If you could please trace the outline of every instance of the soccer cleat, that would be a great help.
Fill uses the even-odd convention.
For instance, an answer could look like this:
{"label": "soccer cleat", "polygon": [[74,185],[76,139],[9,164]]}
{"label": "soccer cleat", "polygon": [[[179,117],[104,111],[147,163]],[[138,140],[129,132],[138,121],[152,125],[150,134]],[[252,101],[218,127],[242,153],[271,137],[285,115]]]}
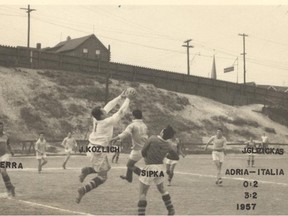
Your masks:
{"label": "soccer cleat", "polygon": [[80,204],[78,203],[80,203],[82,198],[85,194],[85,189],[81,187],[81,188],[78,189],[78,197],[76,199],[76,203]]}
{"label": "soccer cleat", "polygon": [[218,180],[218,184],[221,185],[222,185],[222,179],[220,177]]}
{"label": "soccer cleat", "polygon": [[81,173],[79,176],[79,180],[82,184],[84,180],[88,174],[87,173],[85,170],[85,168],[82,168]]}
{"label": "soccer cleat", "polygon": [[83,182],[86,177],[86,175],[84,175],[83,173],[79,175],[79,180],[82,184]]}
{"label": "soccer cleat", "polygon": [[125,176],[123,175],[122,175],[120,177],[121,179],[126,180],[130,183],[133,181],[129,179]]}
{"label": "soccer cleat", "polygon": [[168,211],[168,215],[175,215],[175,211],[174,208]]}

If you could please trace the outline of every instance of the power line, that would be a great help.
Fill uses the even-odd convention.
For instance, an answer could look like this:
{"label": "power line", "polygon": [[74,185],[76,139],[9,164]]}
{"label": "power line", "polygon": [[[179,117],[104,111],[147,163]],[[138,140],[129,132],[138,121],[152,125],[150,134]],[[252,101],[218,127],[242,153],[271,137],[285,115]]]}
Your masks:
{"label": "power line", "polygon": [[1,17],[1,15],[5,16],[9,16],[22,17],[26,17],[22,15],[18,15],[6,14],[0,14]]}

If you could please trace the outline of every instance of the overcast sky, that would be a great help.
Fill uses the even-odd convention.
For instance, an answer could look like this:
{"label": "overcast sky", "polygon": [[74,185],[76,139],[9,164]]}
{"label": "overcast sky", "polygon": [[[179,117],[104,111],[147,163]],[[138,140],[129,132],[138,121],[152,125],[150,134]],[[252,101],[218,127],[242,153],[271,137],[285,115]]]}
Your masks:
{"label": "overcast sky", "polygon": [[[0,1],[0,45],[27,46],[27,13],[19,8],[27,8],[28,2],[35,11],[31,12],[31,26],[30,47],[36,47],[36,43],[41,43],[43,47],[52,47],[69,36],[73,39],[94,33],[106,47],[111,46],[112,61],[172,71],[182,73],[187,73],[187,61],[186,48],[182,46],[187,39],[192,39],[191,44],[194,48],[190,49],[190,74],[199,76],[207,77],[211,74],[213,55],[215,54],[217,73],[218,79],[233,82],[237,82],[237,57],[238,59],[238,82],[243,83],[243,56],[239,54],[243,52],[243,38],[237,34],[247,33],[246,42],[246,58],[247,82],[255,82],[259,84],[282,85],[288,86],[288,5],[280,2],[265,4],[229,4],[224,3],[213,5],[209,3],[185,3],[179,4],[179,1],[171,1],[165,4],[154,5],[144,2],[119,1],[107,3],[93,3],[85,1],[72,2],[64,1],[60,4],[46,4],[41,1],[19,1],[13,4],[9,1]],[[223,73],[223,68],[235,65],[235,72]]]}

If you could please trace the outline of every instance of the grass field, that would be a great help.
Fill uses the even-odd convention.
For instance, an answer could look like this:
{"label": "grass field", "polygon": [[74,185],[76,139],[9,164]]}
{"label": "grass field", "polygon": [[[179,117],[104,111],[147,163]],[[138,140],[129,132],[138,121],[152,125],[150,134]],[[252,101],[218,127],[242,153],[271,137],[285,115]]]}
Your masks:
{"label": "grass field", "polygon": [[[113,164],[107,182],[91,192],[85,195],[80,204],[75,203],[77,188],[83,185],[77,180],[81,168],[89,164],[88,158],[84,156],[72,156],[67,166],[67,170],[63,170],[61,166],[64,156],[54,156],[48,157],[48,163],[39,175],[37,171],[37,161],[32,157],[15,157],[10,160],[23,163],[24,170],[8,169],[9,174],[16,188],[16,197],[11,199],[0,198],[0,215],[86,215],[90,214],[95,215],[137,215],[138,189],[139,180],[135,177],[131,185],[118,177],[125,172],[125,165],[128,155],[121,154],[118,164]],[[259,155],[256,159],[256,167],[249,170],[263,168],[284,169],[285,176],[259,176],[255,175],[243,176],[223,176],[223,188],[215,185],[215,168],[210,155],[190,155],[180,161],[176,167],[176,172],[171,187],[166,187],[170,193],[176,210],[176,214],[181,215],[283,215],[288,214],[288,179],[287,174],[288,170],[287,155],[282,156],[274,155],[269,156]],[[168,214],[155,186],[151,186],[147,196],[148,203],[146,214],[161,215]],[[227,155],[223,170],[234,168],[246,168],[246,157],[242,155]],[[256,210],[236,210],[237,203],[256,203]],[[244,187],[243,183],[245,179],[258,181],[258,188]],[[257,192],[257,199],[244,199],[244,192]],[[4,185],[1,179],[0,188],[0,194],[5,192]],[[138,166],[143,167],[144,163],[141,159]],[[84,183],[89,181],[93,175],[87,177]]]}

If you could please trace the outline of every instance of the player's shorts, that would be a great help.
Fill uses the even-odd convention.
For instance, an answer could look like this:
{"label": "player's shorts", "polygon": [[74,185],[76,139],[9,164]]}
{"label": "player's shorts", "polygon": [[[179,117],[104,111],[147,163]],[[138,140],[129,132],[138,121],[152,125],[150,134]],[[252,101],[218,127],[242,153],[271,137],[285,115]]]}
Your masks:
{"label": "player's shorts", "polygon": [[178,162],[178,160],[173,160],[166,158],[165,159],[165,163],[171,165],[179,163]]}
{"label": "player's shorts", "polygon": [[10,155],[9,154],[5,154],[0,157],[0,162],[2,162],[9,161],[10,157]]}
{"label": "player's shorts", "polygon": [[66,150],[65,148],[65,153],[72,153],[73,149],[71,148],[67,148]]}
{"label": "player's shorts", "polygon": [[142,159],[142,155],[141,150],[133,150],[130,152],[129,159],[134,161],[138,161]]}
{"label": "player's shorts", "polygon": [[216,150],[212,151],[212,157],[213,161],[217,161],[224,162],[224,152],[222,151],[214,151]]}
{"label": "player's shorts", "polygon": [[[109,171],[111,168],[111,166],[108,160],[107,153],[99,152],[87,152],[87,156],[90,157],[90,160],[92,164],[92,166],[95,170],[96,172],[101,173],[99,172]],[[94,145],[90,143],[88,146],[92,146]]]}
{"label": "player's shorts", "polygon": [[46,153],[41,154],[38,152],[36,152],[36,159],[43,159],[47,157]]}
{"label": "player's shorts", "polygon": [[[165,169],[163,164],[152,164],[150,165],[146,165],[141,171],[140,177],[139,178],[140,182],[141,182],[146,185],[150,185],[154,182],[157,186],[158,185],[164,182],[165,180],[164,176],[160,177],[159,174],[162,172],[163,176],[164,174],[165,173]],[[147,176],[146,174],[150,172],[148,171],[157,171],[158,174],[158,176],[153,175],[151,176]],[[146,171],[143,171],[144,170]]]}

